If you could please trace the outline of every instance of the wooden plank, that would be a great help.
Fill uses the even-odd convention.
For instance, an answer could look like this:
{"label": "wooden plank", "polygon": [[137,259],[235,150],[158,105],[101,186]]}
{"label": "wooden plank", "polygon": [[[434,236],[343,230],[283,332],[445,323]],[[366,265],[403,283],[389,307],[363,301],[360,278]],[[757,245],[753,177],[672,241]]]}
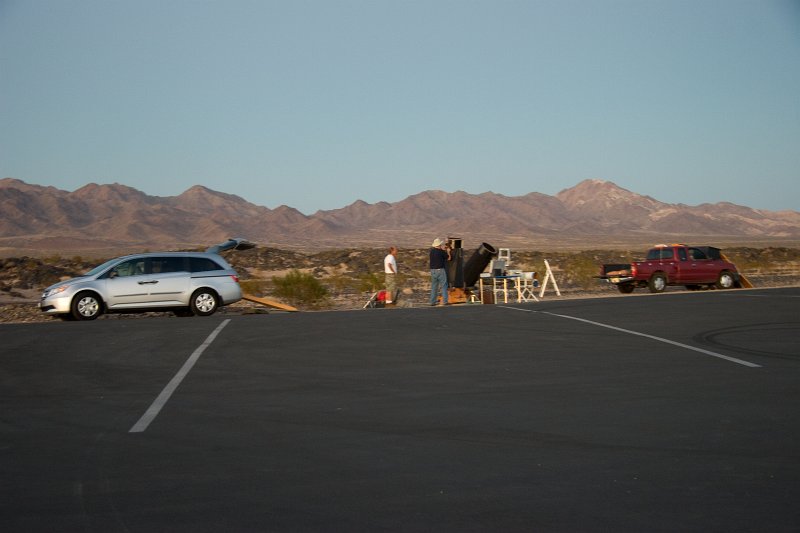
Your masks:
{"label": "wooden plank", "polygon": [[[753,284],[750,281],[744,274],[739,271],[739,277],[740,283],[743,288],[753,288]],[[733,263],[723,253],[720,253],[720,258],[726,262]],[[738,266],[737,269],[738,271]]]}
{"label": "wooden plank", "polygon": [[298,312],[299,310],[291,306],[272,300],[244,293],[243,292],[242,298],[249,301],[261,304],[262,305],[279,309],[290,312]]}

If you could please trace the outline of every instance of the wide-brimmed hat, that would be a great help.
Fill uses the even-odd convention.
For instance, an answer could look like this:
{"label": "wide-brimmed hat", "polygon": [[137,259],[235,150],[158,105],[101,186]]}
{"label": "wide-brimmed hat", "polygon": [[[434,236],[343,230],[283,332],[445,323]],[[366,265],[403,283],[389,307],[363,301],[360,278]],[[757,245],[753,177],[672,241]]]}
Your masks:
{"label": "wide-brimmed hat", "polygon": [[445,243],[438,238],[434,239],[434,240],[432,244],[432,247],[436,248],[441,246],[441,245]]}

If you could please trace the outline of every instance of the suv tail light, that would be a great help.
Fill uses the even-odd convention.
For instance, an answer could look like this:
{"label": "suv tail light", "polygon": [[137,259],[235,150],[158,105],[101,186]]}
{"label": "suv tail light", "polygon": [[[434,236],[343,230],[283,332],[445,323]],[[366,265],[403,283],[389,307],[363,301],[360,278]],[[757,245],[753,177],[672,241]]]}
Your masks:
{"label": "suv tail light", "polygon": [[637,268],[635,263],[631,265],[631,275],[632,277],[636,277],[637,273]]}

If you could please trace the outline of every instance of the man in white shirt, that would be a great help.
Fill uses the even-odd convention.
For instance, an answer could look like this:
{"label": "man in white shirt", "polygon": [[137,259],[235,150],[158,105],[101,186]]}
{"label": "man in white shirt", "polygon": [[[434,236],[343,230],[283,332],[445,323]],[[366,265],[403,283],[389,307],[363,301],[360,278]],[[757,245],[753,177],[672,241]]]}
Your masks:
{"label": "man in white shirt", "polygon": [[389,250],[389,254],[384,259],[384,266],[386,290],[386,305],[393,304],[396,291],[396,285],[397,265],[396,261],[397,251],[398,251],[396,247],[392,246]]}

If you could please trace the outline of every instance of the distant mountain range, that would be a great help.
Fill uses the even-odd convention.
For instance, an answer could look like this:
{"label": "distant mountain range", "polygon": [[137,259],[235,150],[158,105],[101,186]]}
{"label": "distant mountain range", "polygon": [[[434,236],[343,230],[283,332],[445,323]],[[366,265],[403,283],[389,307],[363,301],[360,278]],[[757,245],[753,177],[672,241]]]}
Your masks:
{"label": "distant mountain range", "polygon": [[119,184],[105,185],[89,184],[73,192],[29,184],[13,178],[0,179],[0,252],[7,256],[16,251],[65,253],[144,249],[171,249],[203,246],[241,235],[261,245],[302,249],[376,247],[394,244],[404,247],[427,247],[435,237],[461,236],[467,249],[488,241],[496,247],[538,248],[571,247],[606,248],[624,243],[679,241],[711,243],[757,243],[800,240],[800,212],[758,210],[725,202],[698,205],[670,204],[623,189],[610,181],[586,180],[553,196],[533,192],[516,198],[493,193],[424,191],[398,202],[369,204],[359,200],[344,208],[317,212],[309,216],[285,205],[272,210],[249,202],[238,196],[219,192],[197,185],[174,197],[149,196],[133,188]]}

